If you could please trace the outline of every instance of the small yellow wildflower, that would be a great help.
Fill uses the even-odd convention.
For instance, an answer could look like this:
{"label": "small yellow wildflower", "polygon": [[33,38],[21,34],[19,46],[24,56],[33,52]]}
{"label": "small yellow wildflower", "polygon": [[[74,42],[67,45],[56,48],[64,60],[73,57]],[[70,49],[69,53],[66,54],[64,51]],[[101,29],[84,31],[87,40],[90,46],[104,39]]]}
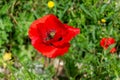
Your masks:
{"label": "small yellow wildflower", "polygon": [[54,3],[53,1],[49,1],[48,3],[48,7],[51,8],[53,8],[55,4]]}
{"label": "small yellow wildflower", "polygon": [[106,20],[105,19],[101,19],[102,24],[103,23],[106,23]]}
{"label": "small yellow wildflower", "polygon": [[12,54],[10,53],[5,53],[3,56],[3,60],[6,61],[10,61],[8,60],[12,59]]}

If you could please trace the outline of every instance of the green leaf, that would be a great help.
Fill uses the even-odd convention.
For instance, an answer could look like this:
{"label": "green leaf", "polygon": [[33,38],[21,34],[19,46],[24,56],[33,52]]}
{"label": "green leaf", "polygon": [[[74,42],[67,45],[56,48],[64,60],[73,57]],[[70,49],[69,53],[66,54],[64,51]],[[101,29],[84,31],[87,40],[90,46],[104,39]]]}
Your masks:
{"label": "green leaf", "polygon": [[100,14],[103,14],[105,10],[108,5],[109,4],[105,4],[101,7]]}
{"label": "green leaf", "polygon": [[91,17],[92,17],[91,13],[87,10],[83,4],[81,5],[80,6],[80,7],[85,13]]}

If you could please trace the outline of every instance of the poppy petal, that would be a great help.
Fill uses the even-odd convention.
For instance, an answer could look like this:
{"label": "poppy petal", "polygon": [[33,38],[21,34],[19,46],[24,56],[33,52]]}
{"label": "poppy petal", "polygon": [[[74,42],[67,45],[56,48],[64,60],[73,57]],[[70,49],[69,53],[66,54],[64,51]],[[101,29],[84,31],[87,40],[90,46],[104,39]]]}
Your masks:
{"label": "poppy petal", "polygon": [[78,28],[74,28],[71,26],[66,25],[68,24],[64,24],[65,28],[67,28],[66,34],[65,32],[64,35],[63,35],[59,38],[63,38],[62,39],[58,41],[53,43],[55,45],[60,45],[65,43],[68,42],[78,34],[80,33],[80,29]]}
{"label": "poppy petal", "polygon": [[68,29],[68,33],[65,37],[66,39],[64,40],[69,41],[78,34],[80,33],[80,29],[78,28],[73,28],[73,27],[66,24],[63,25]]}
{"label": "poppy petal", "polygon": [[70,45],[69,43],[65,45],[66,46],[59,48],[61,47],[58,48],[53,46],[49,46],[39,42],[40,41],[36,41],[33,45],[35,48],[36,49],[40,52],[45,56],[49,57],[50,58],[55,58],[56,56],[60,56],[65,54],[68,50]]}
{"label": "poppy petal", "polygon": [[[28,31],[29,35],[30,38],[34,36],[38,36],[38,32],[37,29],[38,29],[37,25],[41,23],[44,23],[46,20],[48,16],[49,15],[45,16],[36,20],[30,25],[29,32]],[[41,27],[41,26],[40,25],[40,27]]]}

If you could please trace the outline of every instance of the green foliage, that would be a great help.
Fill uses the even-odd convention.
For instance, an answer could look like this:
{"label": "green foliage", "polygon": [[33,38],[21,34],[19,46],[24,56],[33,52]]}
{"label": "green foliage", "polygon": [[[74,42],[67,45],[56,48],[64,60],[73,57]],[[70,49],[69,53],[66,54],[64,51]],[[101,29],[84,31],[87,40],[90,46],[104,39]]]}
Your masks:
{"label": "green foliage", "polygon": [[[0,3],[0,69],[3,69],[4,65],[3,64],[4,62],[2,56],[3,56],[5,52],[11,52],[13,57],[12,62],[13,60],[13,64],[7,62],[7,67],[5,68],[5,72],[0,72],[0,79],[6,79],[14,80],[18,79],[23,80],[51,80],[54,75],[56,75],[56,72],[54,67],[50,65],[49,64],[47,68],[45,67],[44,69],[45,61],[46,59],[35,51],[35,50],[31,45],[30,40],[28,37],[28,30],[30,25],[34,20],[39,18],[45,15],[50,13],[54,14],[59,17],[59,19],[63,22],[75,27],[80,28],[81,33],[71,41],[71,46],[68,53],[62,57],[60,57],[65,63],[64,67],[66,76],[71,80],[113,80],[120,79],[120,45],[120,9],[119,5],[120,1],[118,0],[54,0],[55,4],[54,8],[50,9],[47,6],[47,4],[48,0],[1,0]],[[116,39],[116,43],[117,44],[110,46],[108,50],[103,50],[100,46],[100,41],[102,37],[112,37]],[[114,45],[117,49],[117,52],[114,54],[110,54],[109,51]],[[105,19],[106,21],[105,23],[101,23],[101,19]],[[43,67],[39,67],[37,66],[42,66]]]}

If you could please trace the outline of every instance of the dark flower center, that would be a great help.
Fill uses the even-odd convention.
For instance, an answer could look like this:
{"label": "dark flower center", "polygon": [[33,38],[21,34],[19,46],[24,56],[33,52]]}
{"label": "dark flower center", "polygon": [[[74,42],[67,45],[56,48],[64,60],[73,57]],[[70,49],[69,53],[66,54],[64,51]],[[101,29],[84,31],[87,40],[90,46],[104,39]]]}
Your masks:
{"label": "dark flower center", "polygon": [[[54,38],[56,34],[56,32],[54,31],[49,31],[47,34],[47,36],[45,40],[45,44],[49,45],[50,46],[54,46],[53,43],[59,41],[63,40],[62,36],[56,36],[56,37],[57,38],[53,39]],[[52,39],[52,40],[51,41],[51,39]]]}
{"label": "dark flower center", "polygon": [[57,41],[60,41],[64,38],[61,37],[57,39],[59,40]]}
{"label": "dark flower center", "polygon": [[56,32],[52,31],[48,33],[47,36],[46,40],[49,41],[49,40],[54,38],[55,34],[55,33]]}

